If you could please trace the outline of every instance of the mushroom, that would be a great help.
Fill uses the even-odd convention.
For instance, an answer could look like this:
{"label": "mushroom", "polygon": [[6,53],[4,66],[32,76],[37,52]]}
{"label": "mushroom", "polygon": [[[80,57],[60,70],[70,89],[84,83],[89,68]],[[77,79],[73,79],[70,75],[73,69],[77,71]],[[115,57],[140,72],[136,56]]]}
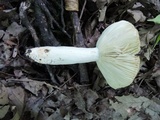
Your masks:
{"label": "mushroom", "polygon": [[81,63],[94,62],[95,60],[97,64],[99,69],[103,75],[107,82],[112,88],[116,89],[125,87],[131,84],[136,76],[139,70],[140,62],[139,56],[135,55],[139,53],[140,49],[140,44],[139,35],[137,30],[131,23],[127,21],[122,20],[120,21],[112,24],[104,30],[104,31],[101,35],[98,40],[95,48],[89,48],[67,47],[64,46],[60,47],[51,47],[47,46],[43,47],[39,47],[26,50],[26,56],[27,56],[32,59],[36,62],[43,64],[54,65],[63,65]]}

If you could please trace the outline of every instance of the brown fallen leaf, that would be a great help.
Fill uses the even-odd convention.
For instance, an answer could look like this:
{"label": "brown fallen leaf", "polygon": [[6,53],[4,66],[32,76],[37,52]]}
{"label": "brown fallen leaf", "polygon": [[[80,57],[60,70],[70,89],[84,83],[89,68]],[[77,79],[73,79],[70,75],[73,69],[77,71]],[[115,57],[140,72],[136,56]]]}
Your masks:
{"label": "brown fallen leaf", "polygon": [[20,116],[22,114],[24,105],[25,93],[24,89],[20,88],[22,87],[15,86],[17,87],[10,87],[6,88],[8,89],[9,98],[12,105],[15,105]]}

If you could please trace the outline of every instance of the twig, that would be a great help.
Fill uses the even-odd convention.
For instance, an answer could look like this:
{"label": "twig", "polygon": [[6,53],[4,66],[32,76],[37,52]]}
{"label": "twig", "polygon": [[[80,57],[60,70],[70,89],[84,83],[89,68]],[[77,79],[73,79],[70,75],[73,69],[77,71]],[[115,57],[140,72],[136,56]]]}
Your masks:
{"label": "twig", "polygon": [[[34,1],[35,7],[34,6],[35,10],[35,15],[36,19],[35,20],[37,24],[36,24],[40,32],[40,34],[42,38],[43,42],[42,40],[43,44],[42,42],[43,45],[52,46],[58,46],[60,44],[55,37],[52,32],[50,27],[51,26],[49,25],[53,23],[50,23],[51,21],[49,20],[49,24],[48,25],[47,18],[48,18],[48,19],[52,18],[52,17],[45,5],[42,0],[40,0],[36,1],[38,0]],[[49,18],[47,17],[51,17]],[[41,2],[43,3],[40,3]]]}
{"label": "twig", "polygon": [[160,42],[158,45],[158,61],[160,64]]}
{"label": "twig", "polygon": [[76,42],[76,46],[81,47],[85,47],[84,40],[81,30],[80,24],[78,16],[78,13],[76,12],[72,12],[72,17],[74,29],[74,34],[75,36],[74,37]]}
{"label": "twig", "polygon": [[65,24],[63,16],[64,12],[64,7],[63,0],[61,0],[61,17],[62,29],[65,29]]}
{"label": "twig", "polygon": [[[81,30],[80,24],[78,16],[78,13],[76,12],[72,12],[72,17],[74,29],[75,34],[74,32],[76,44],[76,46],[81,47],[85,47],[84,40]],[[80,82],[83,83],[88,83],[89,81],[88,74],[86,66],[86,64],[79,64],[78,68],[79,66],[80,76]]]}
{"label": "twig", "polygon": [[61,88],[68,82],[76,75],[78,74],[76,73],[72,76],[66,81],[61,85],[60,84],[60,88]]}
{"label": "twig", "polygon": [[[38,47],[40,46],[40,42],[35,30],[30,23],[27,16],[26,11],[29,7],[30,5],[30,3],[24,2],[22,2],[19,9],[20,11],[20,18],[22,22],[22,24],[28,28],[34,40],[35,46]],[[50,66],[46,65],[46,67],[49,73],[51,79],[54,84],[58,84],[54,77],[54,75],[52,73]]]}
{"label": "twig", "polygon": [[62,28],[59,24],[53,17],[48,9],[42,0],[35,0],[35,2],[41,9],[45,14],[47,16],[49,23],[50,24],[52,29],[54,28],[53,25],[53,23],[66,35],[70,38],[70,35],[66,32],[64,28]]}
{"label": "twig", "polygon": [[81,20],[81,19],[83,15],[84,11],[87,1],[88,0],[85,0],[81,11],[79,19]]}
{"label": "twig", "polygon": [[19,11],[20,11],[19,15],[22,23],[26,28],[28,28],[34,40],[35,46],[40,46],[39,38],[38,37],[35,30],[30,23],[27,16],[26,11],[30,6],[30,3],[24,2],[23,1],[20,5]]}

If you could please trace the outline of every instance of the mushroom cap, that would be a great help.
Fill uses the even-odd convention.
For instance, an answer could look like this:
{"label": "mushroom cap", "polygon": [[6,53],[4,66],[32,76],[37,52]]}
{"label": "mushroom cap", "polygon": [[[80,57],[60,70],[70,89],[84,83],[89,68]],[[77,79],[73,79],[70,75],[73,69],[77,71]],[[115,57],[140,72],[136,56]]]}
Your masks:
{"label": "mushroom cap", "polygon": [[136,76],[139,70],[140,62],[139,56],[136,56],[140,50],[140,44],[139,35],[137,29],[129,22],[122,20],[111,25],[106,29],[104,31],[100,37],[96,45],[99,50],[99,59],[97,60],[97,64],[99,68],[107,82],[112,88],[116,89],[125,87],[131,84]]}

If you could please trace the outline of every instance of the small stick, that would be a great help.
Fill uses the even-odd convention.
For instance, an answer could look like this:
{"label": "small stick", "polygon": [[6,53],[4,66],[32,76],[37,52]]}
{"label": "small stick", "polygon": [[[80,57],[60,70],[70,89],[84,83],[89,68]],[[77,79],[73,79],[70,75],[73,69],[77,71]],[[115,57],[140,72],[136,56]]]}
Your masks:
{"label": "small stick", "polygon": [[83,15],[84,11],[87,1],[88,0],[85,0],[81,11],[79,19],[81,20],[81,19]]}
{"label": "small stick", "polygon": [[[25,26],[26,27],[28,28],[34,40],[35,45],[36,47],[40,47],[40,42],[35,30],[30,23],[27,16],[26,11],[30,6],[30,3],[24,2],[22,2],[19,9],[20,11],[20,18],[22,22]],[[54,77],[54,75],[52,73],[51,69],[49,65],[45,65],[49,73],[51,80],[54,84],[58,84]]]}

